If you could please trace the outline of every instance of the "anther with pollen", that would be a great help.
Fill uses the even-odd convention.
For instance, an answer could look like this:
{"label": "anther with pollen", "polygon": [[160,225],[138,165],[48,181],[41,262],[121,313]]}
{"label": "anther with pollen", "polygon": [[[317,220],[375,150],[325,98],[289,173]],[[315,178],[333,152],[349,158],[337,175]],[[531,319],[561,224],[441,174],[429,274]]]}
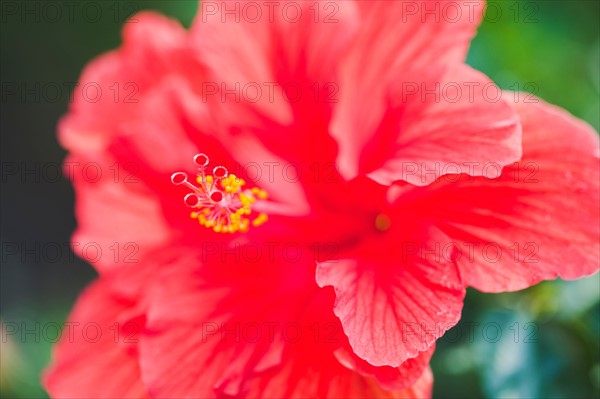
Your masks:
{"label": "anther with pollen", "polygon": [[226,168],[222,166],[218,166],[213,169],[211,174],[207,174],[207,167],[210,159],[203,153],[194,156],[194,162],[198,168],[196,180],[197,186],[189,182],[186,172],[176,172],[171,177],[172,184],[185,186],[191,190],[184,198],[184,203],[193,210],[190,215],[191,219],[196,219],[200,225],[213,229],[216,233],[224,233],[247,232],[251,225],[257,227],[265,223],[268,218],[265,213],[254,214],[251,206],[258,201],[267,199],[268,195],[265,191],[256,187],[249,189],[244,187],[246,182],[233,174],[229,174]]}

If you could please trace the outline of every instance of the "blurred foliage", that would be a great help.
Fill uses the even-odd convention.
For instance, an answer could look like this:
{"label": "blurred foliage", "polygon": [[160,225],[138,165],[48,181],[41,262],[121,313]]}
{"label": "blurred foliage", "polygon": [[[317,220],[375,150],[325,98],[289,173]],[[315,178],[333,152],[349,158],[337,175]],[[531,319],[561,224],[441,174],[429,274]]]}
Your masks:
{"label": "blurred foliage", "polygon": [[567,282],[560,280],[545,282],[520,292],[497,294],[483,294],[469,288],[461,322],[438,341],[437,349],[432,362],[435,378],[435,397],[444,398],[482,397],[493,398],[595,398],[600,394],[600,296],[600,274],[583,279]]}
{"label": "blurred foliage", "polygon": [[490,1],[485,18],[472,45],[468,60],[469,64],[486,73],[503,89],[528,91],[551,103],[559,105],[592,125],[598,131],[600,127],[600,37],[599,32],[600,2],[583,0],[569,1],[546,0],[542,1],[501,1]]}
{"label": "blurred foliage", "polygon": [[[595,276],[573,282],[551,281],[520,292],[491,295],[469,289],[461,322],[440,340],[432,364],[435,376],[434,396],[441,398],[487,397],[557,398],[600,397],[600,276]],[[600,1],[512,1],[493,1],[469,53],[468,63],[488,75],[504,89],[529,91],[587,121],[598,130],[600,126]],[[133,10],[155,9],[178,19],[189,27],[197,9],[196,1],[105,2],[106,7],[118,10],[118,19],[103,18],[97,23],[89,23],[77,18],[72,22],[54,23],[45,21],[21,23],[12,19],[2,20],[0,40],[2,81],[37,82],[74,82],[85,64],[97,55],[119,45],[123,17]],[[94,278],[93,269],[77,259],[67,265],[44,262],[2,263],[0,320],[16,323],[63,322],[81,287]],[[16,182],[2,188],[2,241],[48,241],[67,242],[75,226],[72,189],[67,181],[60,184],[25,184]],[[55,141],[55,128],[58,118],[66,111],[68,97],[54,103],[36,103],[2,102],[2,160],[61,162],[65,154]],[[49,360],[52,343],[16,336],[1,343],[0,396],[20,398],[46,397],[39,384],[39,374]]]}

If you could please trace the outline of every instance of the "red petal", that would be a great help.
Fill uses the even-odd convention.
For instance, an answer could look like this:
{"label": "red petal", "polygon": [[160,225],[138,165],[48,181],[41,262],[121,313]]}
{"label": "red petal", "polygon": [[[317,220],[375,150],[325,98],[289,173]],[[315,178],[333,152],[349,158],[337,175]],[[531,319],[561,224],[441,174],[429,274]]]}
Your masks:
{"label": "red petal", "polygon": [[544,280],[557,278],[574,279],[593,273],[599,269],[600,215],[600,171],[598,134],[589,126],[566,112],[523,93],[506,93],[506,98],[521,97],[515,107],[521,117],[524,155],[522,161],[504,169],[500,178],[492,180],[465,176],[444,178],[427,188],[413,190],[414,197],[407,195],[400,197],[403,208],[414,206],[413,211],[432,221],[452,238],[461,255],[458,262],[465,283],[483,291],[494,292],[520,290]]}
{"label": "red petal", "polygon": [[331,130],[340,147],[339,165],[342,173],[347,179],[357,175],[360,151],[374,134],[386,111],[389,85],[399,78],[406,82],[407,76],[417,76],[440,66],[460,64],[464,62],[470,41],[483,14],[483,2],[429,1],[425,2],[391,1],[364,1],[359,4],[362,10],[363,23],[353,46],[341,66],[340,77],[340,101],[336,109]]}
{"label": "red petal", "polygon": [[115,127],[134,116],[142,101],[145,92],[175,69],[192,69],[193,61],[186,57],[183,50],[187,44],[185,31],[177,22],[155,13],[146,12],[135,15],[136,20],[126,24],[123,33],[124,44],[121,49],[99,57],[86,67],[75,89],[70,114],[60,122],[60,137],[62,145],[71,150],[89,151],[106,148],[115,132]]}
{"label": "red petal", "polygon": [[366,84],[376,82],[397,67],[405,71],[411,70],[424,69],[430,66],[464,62],[470,43],[483,16],[484,2],[477,0],[470,2],[457,2],[450,0],[436,0],[425,3],[405,1],[391,2],[383,0],[363,0],[358,2],[362,19],[362,23],[357,40],[352,49],[346,69],[363,70],[362,76]]}
{"label": "red petal", "polygon": [[455,264],[444,256],[441,249],[447,238],[438,233],[426,233],[410,235],[410,226],[404,225],[382,239],[375,239],[364,244],[363,253],[351,258],[318,263],[316,278],[319,286],[333,285],[336,293],[335,313],[340,319],[354,351],[358,356],[375,366],[390,366],[395,367],[425,351],[447,330],[459,321],[464,291]]}
{"label": "red petal", "polygon": [[[250,129],[271,150],[287,160],[304,161],[308,159],[323,160],[318,154],[325,154],[333,160],[335,141],[328,136],[327,127],[332,107],[337,101],[338,86],[336,76],[338,59],[358,27],[357,9],[351,1],[333,1],[325,2],[277,2],[201,3],[200,14],[191,30],[196,49],[210,70],[211,78],[205,84],[206,92],[215,93],[205,96],[212,105],[219,108],[223,132],[241,128]],[[327,17],[333,13],[332,22]]]}
{"label": "red petal", "polygon": [[403,77],[403,82],[393,89],[394,104],[390,106],[378,130],[362,152],[360,170],[379,183],[388,185],[397,180],[403,180],[419,186],[430,184],[442,175],[452,173],[466,173],[476,176],[492,173],[491,177],[497,177],[496,170],[484,167],[492,161],[502,167],[521,159],[521,129],[518,116],[502,96],[502,92],[487,77],[465,65],[456,65],[439,72],[421,73],[411,80],[409,76]]}
{"label": "red petal", "polygon": [[400,392],[395,398],[402,399],[414,399],[431,398],[432,394],[433,378],[433,374],[430,368],[428,367],[416,383],[412,386]]}
{"label": "red petal", "polygon": [[96,282],[83,293],[69,318],[69,324],[65,323],[60,343],[54,348],[53,361],[43,378],[45,388],[52,397],[77,399],[84,398],[147,398],[145,387],[141,382],[137,355],[137,341],[143,325],[143,318],[136,317],[135,304],[125,300],[112,296],[103,282]]}
{"label": "red petal", "polygon": [[[278,333],[282,327],[263,323],[279,323],[286,318],[281,314],[294,304],[281,300],[279,306],[270,302],[279,295],[274,292],[273,282],[263,270],[257,270],[256,265],[232,262],[200,267],[201,259],[191,256],[182,255],[176,264],[162,270],[156,285],[149,295],[148,333],[141,341],[141,365],[143,375],[152,396],[187,398],[214,397],[216,392],[221,394],[236,395],[241,391],[248,376],[278,365],[282,355],[283,343]],[[254,341],[255,325],[261,329],[261,336]],[[183,253],[194,253],[198,251],[182,248]],[[225,330],[235,332],[227,334]]]}
{"label": "red petal", "polygon": [[303,262],[294,264],[263,262],[221,262],[199,266],[199,259],[183,256],[176,265],[163,269],[150,296],[146,333],[141,342],[141,359],[142,375],[152,396],[187,398],[223,396],[264,397],[390,397],[394,394],[380,387],[371,375],[376,375],[395,387],[409,384],[417,379],[427,365],[427,361],[407,364],[402,372],[395,374],[372,367],[361,370],[362,375],[341,364],[334,354],[338,348],[347,347],[348,342],[332,309],[334,298],[331,292],[320,290],[314,281],[312,268]]}
{"label": "red petal", "polygon": [[[76,207],[75,211],[78,221],[78,228],[72,239],[74,251],[85,260],[101,270],[111,269],[124,264],[138,264],[145,255],[167,241],[172,233],[162,216],[159,199],[142,184],[135,175],[130,176],[136,182],[115,181],[115,163],[110,161],[108,156],[88,158],[81,156],[71,156],[67,162],[65,168],[72,168],[71,172],[74,178],[74,184],[77,189]],[[126,178],[131,171],[118,168],[120,178]],[[96,179],[96,171],[100,172],[99,179]]]}
{"label": "red petal", "polygon": [[431,358],[434,352],[435,346],[434,344],[427,350],[420,353],[417,357],[409,359],[404,362],[398,367],[383,366],[379,367],[374,366],[359,357],[348,348],[340,348],[335,353],[336,358],[344,365],[350,369],[356,371],[362,375],[368,377],[375,377],[379,385],[383,388],[391,391],[395,391],[409,387],[414,384],[428,367]]}
{"label": "red petal", "polygon": [[299,357],[300,352],[294,352],[295,357],[288,360],[281,369],[265,375],[262,381],[258,380],[252,386],[245,396],[251,398],[296,398],[300,399],[311,398],[358,398],[370,399],[374,398],[391,399],[424,399],[431,398],[433,378],[430,368],[426,367],[416,381],[411,385],[403,389],[389,390],[384,389],[377,380],[368,376],[363,376],[349,368],[343,367],[327,353],[321,353],[308,359]]}

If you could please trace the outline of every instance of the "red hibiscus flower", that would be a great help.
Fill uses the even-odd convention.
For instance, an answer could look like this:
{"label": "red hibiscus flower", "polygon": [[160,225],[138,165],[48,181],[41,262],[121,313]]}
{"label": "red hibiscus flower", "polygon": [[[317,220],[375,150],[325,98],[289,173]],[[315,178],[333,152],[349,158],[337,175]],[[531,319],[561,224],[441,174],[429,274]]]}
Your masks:
{"label": "red hibiscus flower", "polygon": [[[88,65],[80,82],[134,89],[131,101],[77,99],[59,128],[61,141],[71,154],[68,162],[93,163],[105,172],[92,181],[76,175],[78,229],[74,239],[83,257],[86,243],[94,243],[104,253],[93,262],[101,278],[85,291],[69,319],[86,332],[62,339],[44,381],[52,397],[302,397],[429,397],[433,380],[428,365],[436,340],[459,320],[466,286],[492,292],[522,289],[545,279],[582,277],[598,270],[599,168],[597,135],[588,125],[539,100],[527,104],[517,93],[500,92],[486,77],[463,64],[467,49],[482,14],[483,4],[454,2],[459,16],[451,20],[409,12],[406,2],[310,2],[237,3],[231,14],[252,3],[253,14],[227,16],[217,3],[206,2],[189,33],[162,16],[143,12],[124,28],[124,46]],[[136,253],[117,257],[115,249],[130,244]]]}

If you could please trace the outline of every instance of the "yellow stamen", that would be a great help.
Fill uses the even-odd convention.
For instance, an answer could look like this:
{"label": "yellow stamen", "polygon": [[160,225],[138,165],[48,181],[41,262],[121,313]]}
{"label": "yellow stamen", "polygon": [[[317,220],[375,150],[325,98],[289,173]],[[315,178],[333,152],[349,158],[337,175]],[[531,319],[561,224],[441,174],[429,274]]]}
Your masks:
{"label": "yellow stamen", "polygon": [[184,185],[193,191],[185,197],[185,203],[195,210],[190,213],[190,218],[197,219],[199,224],[220,233],[248,232],[250,224],[257,227],[263,224],[269,219],[263,212],[252,218],[252,205],[261,200],[266,200],[268,196],[267,192],[257,187],[249,189],[244,189],[246,182],[233,174],[228,174],[225,168],[219,166],[213,169],[214,176],[204,173],[209,161],[207,155],[199,154],[194,157],[194,161],[198,167],[198,175],[196,181],[199,187],[195,186],[188,182],[186,173],[178,172],[172,175],[172,182],[177,185]]}

